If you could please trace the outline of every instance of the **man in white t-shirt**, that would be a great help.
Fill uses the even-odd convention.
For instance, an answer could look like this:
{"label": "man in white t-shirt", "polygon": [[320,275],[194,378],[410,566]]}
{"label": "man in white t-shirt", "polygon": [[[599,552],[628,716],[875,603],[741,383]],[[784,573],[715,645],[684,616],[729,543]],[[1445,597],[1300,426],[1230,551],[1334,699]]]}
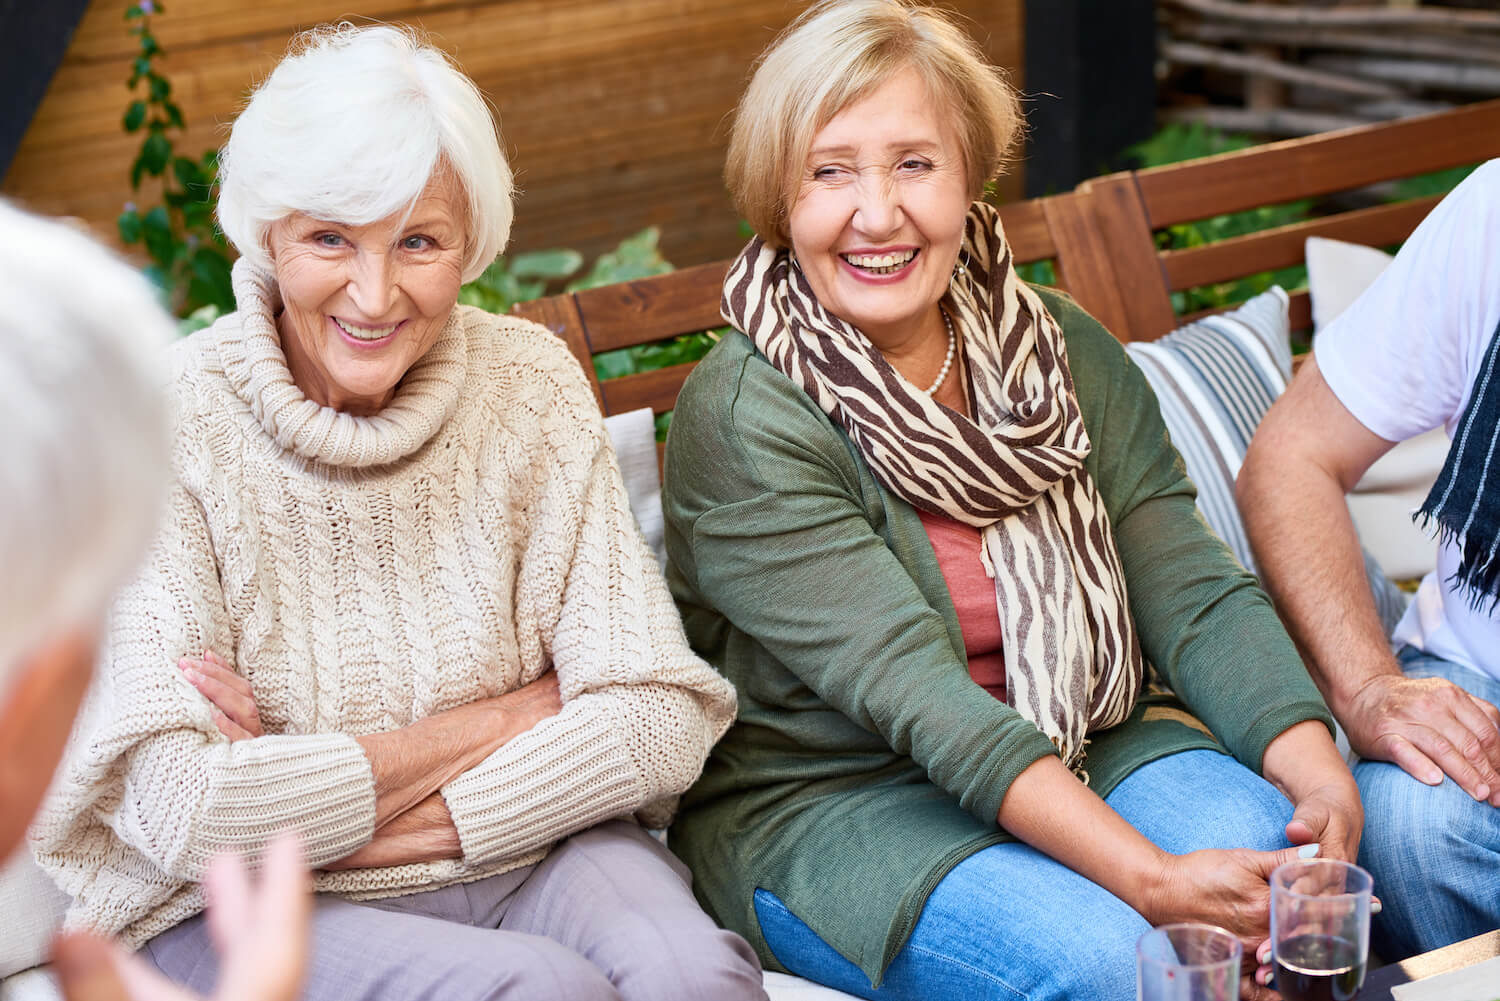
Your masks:
{"label": "man in white t-shirt", "polygon": [[[1374,925],[1374,946],[1387,958],[1423,951],[1500,926],[1500,684],[1500,460],[1500,389],[1500,160],[1486,163],[1438,205],[1366,293],[1319,335],[1315,352],[1261,424],[1239,475],[1237,496],[1262,574],[1330,707],[1363,760],[1353,770],[1364,799],[1366,821],[1359,861],[1372,872],[1385,909]],[[1389,643],[1376,614],[1343,495],[1395,443],[1443,424],[1453,441],[1447,463],[1423,511],[1442,539],[1435,573],[1428,575]]]}

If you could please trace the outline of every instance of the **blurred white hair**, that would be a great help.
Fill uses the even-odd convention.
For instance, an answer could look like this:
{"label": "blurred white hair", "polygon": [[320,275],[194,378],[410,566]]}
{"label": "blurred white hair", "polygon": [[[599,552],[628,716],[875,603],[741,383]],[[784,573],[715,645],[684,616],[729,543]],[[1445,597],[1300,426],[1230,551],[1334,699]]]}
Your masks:
{"label": "blurred white hair", "polygon": [[223,232],[241,254],[266,271],[272,270],[267,243],[271,225],[298,212],[320,220],[357,226],[372,223],[411,207],[437,171],[451,170],[466,194],[468,215],[463,281],[475,279],[506,247],[513,218],[511,170],[501,150],[496,122],[478,88],[448,57],[409,28],[386,25],[359,26],[343,23],[302,32],[293,41],[288,54],[251,96],[220,155],[218,217]]}
{"label": "blurred white hair", "polygon": [[157,525],[166,484],[170,481],[168,425],[159,362],[174,329],[147,282],[132,268],[71,227],[31,215],[0,201],[0,368],[0,590],[0,694],[25,656],[66,630],[99,624],[115,590],[135,567]]}

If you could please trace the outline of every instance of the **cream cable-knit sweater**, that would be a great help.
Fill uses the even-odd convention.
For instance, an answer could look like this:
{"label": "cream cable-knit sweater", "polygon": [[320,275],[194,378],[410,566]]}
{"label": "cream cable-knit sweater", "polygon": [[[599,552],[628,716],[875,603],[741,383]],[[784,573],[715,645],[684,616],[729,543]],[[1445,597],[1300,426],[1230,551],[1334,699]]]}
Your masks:
{"label": "cream cable-knit sweater", "polygon": [[[342,414],[307,400],[292,382],[273,323],[279,300],[272,279],[240,262],[233,277],[239,310],[175,348],[176,483],[164,531],[113,611],[96,682],[48,807],[32,831],[38,858],[73,900],[67,924],[119,935],[131,948],[198,912],[205,902],[198,882],[214,852],[255,851],[276,831],[295,826],[315,867],[347,855],[372,838],[375,807],[372,771],[354,736],[399,728],[444,709],[513,690],[555,666],[565,707],[441,789],[464,849],[462,860],[317,874],[316,889],[358,898],[384,897],[471,880],[537,861],[559,837],[631,812],[663,824],[735,714],[733,688],[690,651],[661,573],[640,535],[594,399],[577,362],[560,341],[538,325],[458,306],[432,349],[411,368],[389,407],[371,419]],[[252,685],[267,737],[231,743],[216,731],[207,702],[180,674],[175,662],[208,648],[224,656]]]}

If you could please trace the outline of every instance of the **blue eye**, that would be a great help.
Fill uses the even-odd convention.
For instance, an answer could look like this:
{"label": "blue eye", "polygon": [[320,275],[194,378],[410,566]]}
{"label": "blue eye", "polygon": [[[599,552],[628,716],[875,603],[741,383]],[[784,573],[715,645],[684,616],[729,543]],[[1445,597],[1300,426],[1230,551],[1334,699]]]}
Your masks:
{"label": "blue eye", "polygon": [[340,247],[344,245],[344,240],[339,234],[330,232],[318,233],[314,238],[314,241],[321,246],[331,248]]}
{"label": "blue eye", "polygon": [[908,172],[919,172],[930,168],[930,165],[926,161],[914,158],[910,158],[901,163],[901,169]]}
{"label": "blue eye", "polygon": [[402,239],[401,244],[402,248],[409,251],[421,251],[429,249],[434,246],[434,242],[426,236],[412,235]]}

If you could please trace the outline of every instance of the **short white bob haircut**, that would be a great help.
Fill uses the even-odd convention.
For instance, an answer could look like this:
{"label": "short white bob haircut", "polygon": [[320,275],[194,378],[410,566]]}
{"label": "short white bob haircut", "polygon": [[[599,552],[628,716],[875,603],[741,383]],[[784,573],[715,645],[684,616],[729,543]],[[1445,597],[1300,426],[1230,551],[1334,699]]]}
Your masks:
{"label": "short white bob haircut", "polygon": [[906,69],[915,70],[937,108],[948,115],[961,146],[970,198],[977,199],[1003,168],[1022,126],[1018,99],[1002,71],[989,63],[975,41],[944,13],[913,0],[822,0],[801,13],[764,52],[736,111],[726,161],[725,179],[738,211],[771,247],[790,246],[789,218],[814,137],[831,119]]}
{"label": "short white bob haircut", "polygon": [[218,219],[226,238],[259,269],[272,271],[267,239],[272,225],[295,213],[353,226],[368,224],[410,209],[434,175],[450,170],[466,196],[468,213],[463,282],[474,280],[505,249],[512,222],[512,172],[502,152],[497,125],[480,90],[445,54],[405,26],[339,24],[304,31],[293,39],[288,53],[256,90],[232,126],[230,138],[220,153]]}
{"label": "short white bob haircut", "polygon": [[174,330],[149,284],[133,269],[70,226],[29,215],[0,200],[0,352],[0,419],[5,447],[0,469],[0,697],[18,668],[42,646],[76,629],[92,630],[101,625],[114,591],[133,570],[158,524],[166,485],[171,481],[162,353]]}

